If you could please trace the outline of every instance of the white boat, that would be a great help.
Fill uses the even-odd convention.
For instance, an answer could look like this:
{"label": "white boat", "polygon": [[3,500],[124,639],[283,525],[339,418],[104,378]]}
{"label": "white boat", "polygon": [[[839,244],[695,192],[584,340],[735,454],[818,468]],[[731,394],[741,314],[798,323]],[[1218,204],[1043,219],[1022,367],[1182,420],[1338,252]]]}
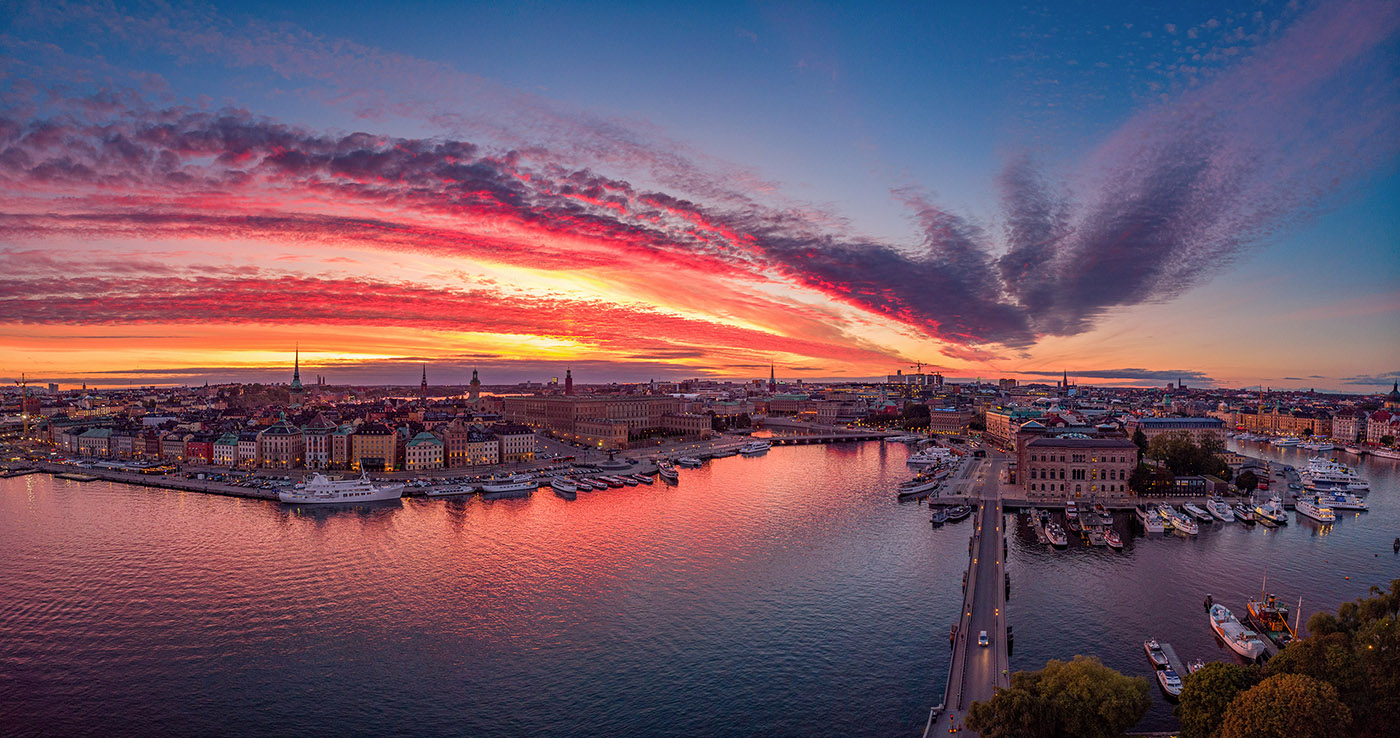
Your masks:
{"label": "white boat", "polygon": [[1400,459],[1400,450],[1393,449],[1376,446],[1369,448],[1369,454],[1374,457],[1389,459],[1394,460]]}
{"label": "white boat", "polygon": [[1257,660],[1265,651],[1265,645],[1255,632],[1242,625],[1229,610],[1220,604],[1213,604],[1210,609],[1209,619],[1212,630],[1236,653],[1252,661]]}
{"label": "white boat", "polygon": [[1206,510],[1199,507],[1193,503],[1187,503],[1183,504],[1182,509],[1191,516],[1202,522],[1210,522],[1212,518],[1211,514]]}
{"label": "white boat", "polygon": [[1272,445],[1283,447],[1290,447],[1299,445],[1299,440],[1295,438],[1283,437],[1273,439]]}
{"label": "white boat", "polygon": [[1348,444],[1343,446],[1343,450],[1344,450],[1348,453],[1359,456],[1363,454],[1363,450],[1360,446]]}
{"label": "white boat", "polygon": [[1139,505],[1136,510],[1136,515],[1138,519],[1142,524],[1146,532],[1151,533],[1161,533],[1165,531],[1165,527],[1157,513],[1146,506]]}
{"label": "white boat", "polygon": [[766,453],[771,447],[771,442],[764,440],[748,442],[739,448],[739,454],[746,456],[756,456]]}
{"label": "white boat", "polygon": [[1199,533],[1199,528],[1195,520],[1188,515],[1174,509],[1172,506],[1164,504],[1161,507],[1162,514],[1168,518],[1174,531],[1187,535],[1195,535]]}
{"label": "white boat", "polygon": [[1232,508],[1232,512],[1239,521],[1248,525],[1253,525],[1256,521],[1256,517],[1253,505],[1243,502],[1235,504]]}
{"label": "white boat", "polygon": [[1235,517],[1229,505],[1222,498],[1216,497],[1212,497],[1206,504],[1207,511],[1214,517],[1223,522],[1229,522],[1234,521]]}
{"label": "white boat", "polygon": [[675,464],[682,467],[693,468],[697,468],[703,466],[703,461],[698,458],[690,456],[683,456],[676,459]]}
{"label": "white boat", "polygon": [[1370,489],[1369,482],[1363,479],[1350,467],[1322,456],[1314,456],[1309,459],[1308,466],[1298,474],[1305,489],[1320,491],[1364,492]]}
{"label": "white boat", "polygon": [[654,484],[654,480],[650,477],[642,474],[634,474],[630,476],[641,484],[650,485]]}
{"label": "white boat", "polygon": [[907,464],[913,466],[940,464],[946,464],[954,462],[954,456],[950,450],[942,447],[932,447],[911,455],[906,460]]}
{"label": "white boat", "polygon": [[887,437],[883,440],[891,442],[910,443],[916,443],[924,439],[920,436],[914,435],[903,435],[901,436]]}
{"label": "white boat", "polygon": [[1120,550],[1123,548],[1123,541],[1116,531],[1112,528],[1105,528],[1103,532],[1104,541],[1111,549]]}
{"label": "white boat", "polygon": [[1164,651],[1155,639],[1150,639],[1144,642],[1144,649],[1155,669],[1169,666],[1169,661]]}
{"label": "white boat", "polygon": [[333,480],[321,474],[314,474],[310,481],[297,485],[292,489],[279,491],[278,495],[281,502],[297,504],[326,504],[356,502],[367,502],[398,499],[402,496],[405,485],[401,483],[375,485],[365,473],[360,478]]}
{"label": "white boat", "polygon": [[1355,495],[1343,492],[1318,493],[1318,501],[1335,510],[1358,510],[1365,511],[1369,509],[1366,501]]}
{"label": "white boat", "polygon": [[1051,544],[1058,548],[1066,547],[1068,543],[1068,539],[1067,535],[1062,527],[1055,523],[1051,523],[1045,527],[1046,536]]}
{"label": "white boat", "polygon": [[560,477],[551,480],[550,485],[553,489],[559,492],[570,493],[575,493],[579,488],[575,482],[566,478]]}
{"label": "white boat", "polygon": [[1319,503],[1315,498],[1299,497],[1295,504],[1295,508],[1299,514],[1322,523],[1336,522],[1336,516],[1332,509],[1327,507],[1325,503]]}
{"label": "white boat", "polygon": [[946,470],[940,474],[921,474],[899,484],[897,491],[897,497],[904,498],[926,495],[938,486],[947,475]]}
{"label": "white boat", "polygon": [[679,480],[679,475],[675,468],[668,461],[657,461],[658,476],[667,481],[676,482]]}
{"label": "white boat", "polygon": [[1168,667],[1164,669],[1158,670],[1156,675],[1162,690],[1170,697],[1178,697],[1182,690],[1182,682],[1180,678],[1172,668]]}
{"label": "white boat", "polygon": [[1276,494],[1268,502],[1261,504],[1256,504],[1254,508],[1256,518],[1261,518],[1279,525],[1286,525],[1287,521],[1287,515],[1281,500]]}
{"label": "white boat", "polygon": [[475,493],[475,487],[468,485],[445,485],[447,486],[430,487],[425,490],[425,495],[432,497],[449,496]]}
{"label": "white boat", "polygon": [[499,493],[532,491],[539,486],[532,475],[513,475],[505,478],[490,478],[482,483],[482,489],[484,493]]}

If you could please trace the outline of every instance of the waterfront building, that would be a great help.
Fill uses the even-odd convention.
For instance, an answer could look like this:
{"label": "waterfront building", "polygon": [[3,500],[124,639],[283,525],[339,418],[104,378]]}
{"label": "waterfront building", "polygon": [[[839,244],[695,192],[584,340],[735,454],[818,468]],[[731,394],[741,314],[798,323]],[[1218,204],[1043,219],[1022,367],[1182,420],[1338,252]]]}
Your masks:
{"label": "waterfront building", "polygon": [[1366,430],[1366,441],[1371,444],[1380,444],[1383,437],[1390,436],[1396,436],[1395,427],[1400,419],[1400,413],[1382,409],[1371,413],[1367,419]]}
{"label": "waterfront building", "polygon": [[258,448],[258,430],[244,430],[238,434],[238,453],[237,462],[238,466],[251,467],[259,465]]}
{"label": "waterfront building", "polygon": [[810,398],[808,394],[775,394],[768,400],[768,415],[796,415],[804,410]]}
{"label": "waterfront building", "polygon": [[304,466],[309,469],[325,469],[329,467],[331,460],[331,437],[337,428],[323,417],[319,415],[309,424],[303,428],[304,456]]}
{"label": "waterfront building", "polygon": [[[665,430],[665,415],[679,413],[683,401],[673,396],[549,396],[534,395],[504,398],[504,414],[508,422],[548,431],[565,438],[582,442],[578,426],[581,421],[603,419],[627,422],[629,439],[636,439],[645,434]],[[508,455],[503,448],[503,456]]]}
{"label": "waterfront building", "polygon": [[953,434],[960,434],[965,433],[972,418],[972,413],[969,409],[947,408],[930,408],[930,421],[929,430],[934,433]]}
{"label": "waterfront building", "polygon": [[356,426],[352,423],[346,423],[337,427],[330,437],[330,460],[327,467],[337,469],[350,468],[353,451],[353,436]]}
{"label": "waterfront building", "polygon": [[351,469],[355,471],[390,472],[398,469],[398,447],[399,435],[389,428],[379,423],[366,423],[353,432]]}
{"label": "waterfront building", "polygon": [[1220,419],[1213,417],[1131,417],[1125,424],[1125,431],[1131,438],[1139,429],[1149,441],[1159,435],[1172,432],[1186,432],[1193,442],[1199,445],[1205,438],[1212,437],[1222,441],[1226,423]]}
{"label": "waterfront building", "polygon": [[504,423],[493,426],[491,430],[499,441],[499,447],[500,463],[521,462],[534,460],[536,449],[535,433],[531,428],[520,424]]}
{"label": "waterfront building", "polygon": [[1129,439],[1119,436],[1092,437],[1082,434],[1074,433],[1058,436],[1045,435],[1031,438],[1018,445],[1017,472],[1019,485],[1030,501],[1052,501],[1072,498],[1081,499],[1124,500],[1129,498],[1128,478],[1138,461],[1138,449]]}
{"label": "waterfront building", "polygon": [[479,427],[472,427],[467,430],[464,441],[465,457],[465,466],[493,465],[501,462],[501,443],[499,438],[493,433]]}
{"label": "waterfront building", "polygon": [[212,462],[212,448],[215,437],[210,433],[200,432],[191,435],[186,441],[184,455],[190,462],[208,464]]}
{"label": "waterfront building", "polygon": [[263,467],[283,469],[302,468],[304,464],[304,435],[301,429],[283,419],[258,433],[258,464]]}
{"label": "waterfront building", "polygon": [[172,430],[162,435],[160,441],[160,457],[166,459],[177,461],[184,461],[186,446],[189,434]]}
{"label": "waterfront building", "polygon": [[112,432],[110,428],[91,428],[75,436],[75,449],[77,453],[86,456],[98,456],[105,457],[110,456],[110,439]]}
{"label": "waterfront building", "polygon": [[212,449],[212,463],[219,466],[235,466],[238,462],[238,448],[239,444],[238,435],[231,433],[225,433],[214,442]]}
{"label": "waterfront building", "polygon": [[1351,443],[1358,441],[1366,427],[1366,415],[1363,410],[1339,410],[1334,414],[1332,420],[1332,430],[1331,437],[1342,442]]}
{"label": "waterfront building", "polygon": [[444,468],[444,445],[442,441],[430,432],[424,431],[417,434],[405,444],[404,470],[413,471],[440,469]]}
{"label": "waterfront building", "polygon": [[134,432],[127,430],[114,430],[109,440],[111,455],[118,458],[129,459],[137,456],[137,445],[140,437]]}

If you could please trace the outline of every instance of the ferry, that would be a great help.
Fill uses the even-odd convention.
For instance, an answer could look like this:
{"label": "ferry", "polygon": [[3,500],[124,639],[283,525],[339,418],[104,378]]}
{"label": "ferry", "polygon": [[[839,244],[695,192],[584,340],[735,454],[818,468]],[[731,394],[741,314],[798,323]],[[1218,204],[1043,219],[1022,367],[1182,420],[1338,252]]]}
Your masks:
{"label": "ferry", "polygon": [[1301,482],[1306,489],[1322,492],[1340,491],[1345,492],[1364,492],[1370,489],[1369,482],[1359,477],[1355,471],[1347,466],[1324,457],[1311,457],[1308,465],[1299,475]]}
{"label": "ferry", "polygon": [[771,442],[764,440],[748,442],[739,448],[739,454],[746,456],[755,456],[765,454],[771,447]]}
{"label": "ferry", "polygon": [[1355,495],[1344,492],[1332,492],[1330,493],[1319,493],[1318,500],[1335,510],[1355,510],[1364,511],[1368,510],[1368,503],[1363,499]]}
{"label": "ferry", "polygon": [[1188,502],[1181,507],[1184,511],[1201,522],[1211,522],[1212,518],[1211,514],[1204,509],[1197,506],[1193,503]]}
{"label": "ferry", "polygon": [[475,487],[470,485],[447,485],[445,486],[430,487],[425,490],[425,495],[430,497],[449,496],[475,493]]}
{"label": "ferry", "polygon": [[712,458],[720,458],[735,456],[738,452],[737,448],[731,447],[716,449],[712,450],[711,455]]}
{"label": "ferry", "polygon": [[1156,512],[1143,505],[1139,505],[1136,509],[1136,515],[1147,533],[1161,533],[1165,531],[1165,527]]}
{"label": "ferry", "polygon": [[1299,440],[1295,438],[1285,437],[1281,437],[1273,440],[1272,445],[1283,447],[1291,447],[1299,445]]}
{"label": "ferry", "polygon": [[1173,530],[1184,535],[1195,535],[1199,533],[1199,528],[1196,522],[1189,516],[1177,511],[1169,505],[1163,505],[1161,509],[1172,525]]}
{"label": "ferry", "polygon": [[1164,651],[1160,646],[1156,639],[1150,639],[1144,642],[1144,649],[1154,667],[1158,669],[1169,666],[1169,661]]}
{"label": "ferry", "polygon": [[1223,522],[1229,522],[1234,520],[1234,515],[1229,505],[1221,497],[1212,497],[1206,504],[1207,511],[1214,517]]}
{"label": "ferry", "polygon": [[1182,682],[1180,678],[1171,667],[1168,667],[1157,671],[1157,679],[1162,690],[1169,698],[1177,698],[1180,694],[1182,690]]}
{"label": "ferry", "polygon": [[947,475],[946,471],[940,474],[930,475],[922,473],[898,485],[897,495],[901,500],[929,495],[931,491],[938,487],[941,482]]}
{"label": "ferry", "polygon": [[1300,497],[1296,502],[1296,509],[1299,514],[1321,523],[1331,523],[1336,521],[1336,516],[1332,509],[1321,503],[1314,498]]}
{"label": "ferry", "polygon": [[278,493],[281,502],[296,504],[324,504],[381,501],[401,498],[405,485],[401,483],[375,485],[365,472],[360,478],[332,480],[321,474],[314,474],[311,480],[297,485],[290,490],[283,490]]}
{"label": "ferry", "polygon": [[1247,618],[1254,627],[1281,648],[1295,639],[1296,635],[1294,628],[1288,624],[1289,607],[1278,602],[1273,594],[1261,594],[1262,599],[1251,599],[1246,603]]}
{"label": "ferry", "polygon": [[506,477],[491,477],[482,483],[482,489],[485,493],[533,492],[539,485],[534,476],[525,474]]}
{"label": "ferry", "polygon": [[1287,525],[1287,515],[1280,498],[1275,495],[1268,502],[1255,505],[1254,512],[1258,518],[1271,522],[1277,525]]}
{"label": "ferry", "polygon": [[1389,459],[1394,460],[1400,459],[1400,450],[1385,448],[1377,446],[1369,448],[1369,454],[1374,457]]}
{"label": "ferry", "polygon": [[906,464],[913,466],[941,464],[951,463],[954,459],[953,455],[948,449],[940,447],[933,447],[911,455],[906,460]]}
{"label": "ferry", "polygon": [[567,500],[576,500],[578,487],[574,482],[561,478],[557,478],[550,481],[550,486],[555,492],[559,496]]}
{"label": "ferry", "polygon": [[703,465],[702,459],[691,456],[683,456],[676,459],[675,464],[682,467],[691,468],[697,468]]}
{"label": "ferry", "polygon": [[642,484],[649,485],[654,484],[654,480],[650,477],[639,473],[631,475],[631,478]]}
{"label": "ferry", "polygon": [[658,475],[664,480],[671,482],[678,482],[679,475],[675,468],[668,461],[658,461],[657,464]]}
{"label": "ferry", "polygon": [[1251,661],[1257,661],[1265,651],[1265,645],[1255,632],[1244,627],[1227,608],[1220,604],[1212,604],[1209,613],[1210,627],[1225,644],[1238,654]]}
{"label": "ferry", "polygon": [[1255,512],[1253,507],[1243,502],[1235,504],[1232,509],[1234,516],[1241,522],[1247,525],[1254,525],[1256,522]]}

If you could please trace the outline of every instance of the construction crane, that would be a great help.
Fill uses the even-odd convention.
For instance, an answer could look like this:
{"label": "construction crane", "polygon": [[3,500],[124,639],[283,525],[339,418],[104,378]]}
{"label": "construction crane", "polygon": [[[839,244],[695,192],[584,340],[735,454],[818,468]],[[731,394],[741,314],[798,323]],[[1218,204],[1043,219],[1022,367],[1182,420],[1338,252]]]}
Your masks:
{"label": "construction crane", "polygon": [[22,422],[22,432],[21,441],[28,438],[29,434],[29,418],[27,409],[27,380],[26,375],[22,373],[21,378],[14,383],[21,388],[22,395],[20,411]]}

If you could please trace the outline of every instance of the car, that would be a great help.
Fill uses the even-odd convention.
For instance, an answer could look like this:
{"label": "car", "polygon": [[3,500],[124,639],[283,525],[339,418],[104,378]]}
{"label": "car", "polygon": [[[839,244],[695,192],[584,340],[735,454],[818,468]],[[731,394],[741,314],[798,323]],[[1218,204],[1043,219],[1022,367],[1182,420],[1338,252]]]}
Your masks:
{"label": "car", "polygon": [[987,631],[983,630],[979,632],[978,641],[978,645],[984,647],[989,646],[989,637]]}

